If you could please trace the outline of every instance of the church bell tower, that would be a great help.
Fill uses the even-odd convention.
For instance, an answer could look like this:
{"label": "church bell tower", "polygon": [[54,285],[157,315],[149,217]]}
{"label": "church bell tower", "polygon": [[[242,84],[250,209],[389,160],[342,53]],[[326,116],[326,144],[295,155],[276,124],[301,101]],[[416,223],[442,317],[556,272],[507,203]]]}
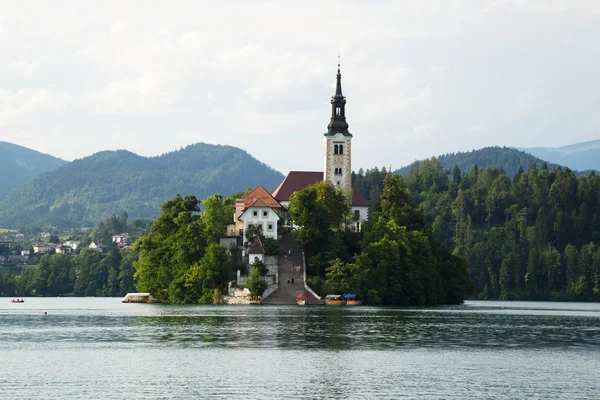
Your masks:
{"label": "church bell tower", "polygon": [[348,124],[346,121],[345,112],[346,98],[342,95],[340,64],[338,64],[336,87],[335,93],[331,100],[332,109],[330,121],[328,125],[328,131],[324,134],[325,150],[325,159],[324,180],[332,183],[334,187],[342,189],[350,193],[351,189],[351,143],[352,135],[348,130]]}

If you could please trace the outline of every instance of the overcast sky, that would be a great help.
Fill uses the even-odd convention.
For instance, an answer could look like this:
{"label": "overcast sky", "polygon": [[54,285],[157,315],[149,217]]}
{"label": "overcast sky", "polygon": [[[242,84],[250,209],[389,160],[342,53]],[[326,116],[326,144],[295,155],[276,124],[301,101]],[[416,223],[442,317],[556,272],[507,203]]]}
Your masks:
{"label": "overcast sky", "polygon": [[198,142],[235,145],[284,173],[293,170],[323,170],[322,138],[330,117],[330,99],[334,90],[337,56],[341,54],[343,91],[347,99],[347,118],[353,138],[353,169],[386,165],[397,168],[424,157],[494,145],[527,147],[563,145],[600,138],[600,1],[329,1],[74,1],[0,1],[0,139],[70,160],[108,149],[126,149],[142,155],[156,155]]}

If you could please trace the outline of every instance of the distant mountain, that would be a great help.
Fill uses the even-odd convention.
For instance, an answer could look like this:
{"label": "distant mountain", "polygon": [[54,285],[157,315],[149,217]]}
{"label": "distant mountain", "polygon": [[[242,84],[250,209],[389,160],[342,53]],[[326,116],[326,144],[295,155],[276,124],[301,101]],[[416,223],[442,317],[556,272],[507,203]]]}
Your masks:
{"label": "distant mountain", "polygon": [[160,214],[160,205],[177,194],[194,195],[201,199],[216,193],[226,196],[259,184],[273,189],[283,180],[283,175],[257,160],[239,148],[200,143],[156,157],[146,158],[127,151],[104,151],[72,162],[54,171],[43,174],[12,191],[0,203],[0,227],[16,227],[32,224],[51,224],[57,226],[78,226],[82,224],[91,225],[114,213],[118,215],[126,211],[130,218],[141,217],[154,217]]}
{"label": "distant mountain", "polygon": [[600,139],[592,141],[583,142],[555,148],[551,147],[522,148],[518,149],[553,163],[564,165],[574,170],[600,170]]}
{"label": "distant mountain", "polygon": [[[537,164],[538,168],[542,166],[546,161],[527,153],[513,148],[501,147],[486,147],[481,149],[467,152],[450,153],[436,157],[442,166],[446,169],[452,170],[457,164],[462,172],[468,171],[476,165],[481,169],[492,167],[502,168],[509,175],[514,176],[517,172],[520,166],[525,170],[533,163]],[[395,172],[407,176],[411,170],[420,165],[421,161],[415,161],[409,165],[401,168]],[[549,169],[555,169],[561,167],[557,164],[547,163]]]}
{"label": "distant mountain", "polygon": [[0,141],[0,199],[4,198],[11,190],[37,176],[47,171],[53,170],[67,163],[67,161],[27,148],[7,142]]}

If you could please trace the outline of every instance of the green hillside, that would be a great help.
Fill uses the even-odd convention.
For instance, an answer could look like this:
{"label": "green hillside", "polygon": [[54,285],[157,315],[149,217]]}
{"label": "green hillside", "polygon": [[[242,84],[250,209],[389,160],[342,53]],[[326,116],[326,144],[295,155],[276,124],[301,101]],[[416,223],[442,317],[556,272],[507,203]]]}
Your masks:
{"label": "green hillside", "polygon": [[66,161],[46,154],[17,145],[11,143],[0,141],[0,199],[4,198],[11,190],[37,176],[47,171],[53,170],[67,163]]}
{"label": "green hillside", "polygon": [[[534,163],[541,167],[546,161],[527,153],[513,148],[501,147],[486,147],[481,149],[467,152],[450,153],[437,157],[438,162],[442,165],[443,168],[452,170],[457,165],[462,172],[470,171],[476,164],[480,170],[490,167],[495,167],[500,168],[510,176],[516,175],[520,167],[525,170]],[[400,169],[394,172],[407,176],[412,170],[421,165],[423,161],[416,161],[411,164]],[[547,163],[549,170],[557,169],[560,165]]]}
{"label": "green hillside", "polygon": [[119,214],[127,212],[130,217],[154,217],[160,214],[160,204],[172,198],[178,193],[185,195],[192,194],[202,199],[215,193],[226,195],[260,184],[269,188],[275,188],[283,178],[282,174],[255,159],[240,148],[200,143],[156,157],[143,157],[127,151],[104,151],[72,162],[54,171],[45,173],[12,191],[0,203],[0,226],[15,227],[34,224],[39,225],[69,226],[92,225],[114,213]]}

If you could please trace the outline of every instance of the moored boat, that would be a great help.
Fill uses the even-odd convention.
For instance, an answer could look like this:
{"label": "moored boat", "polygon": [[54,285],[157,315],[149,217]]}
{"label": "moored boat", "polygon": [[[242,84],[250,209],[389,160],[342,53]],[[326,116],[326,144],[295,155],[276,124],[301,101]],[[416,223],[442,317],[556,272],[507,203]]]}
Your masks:
{"label": "moored boat", "polygon": [[346,301],[346,305],[351,306],[363,305],[362,304],[362,300],[360,300],[358,299],[356,294],[344,294],[343,296]]}
{"label": "moored boat", "polygon": [[24,299],[13,299],[12,298],[11,303],[23,303],[25,302]]}
{"label": "moored boat", "polygon": [[306,294],[302,293],[297,296],[297,304],[300,305],[307,305],[308,303],[308,297]]}
{"label": "moored boat", "polygon": [[152,297],[150,293],[128,293],[122,300],[123,303],[153,303],[157,301]]}
{"label": "moored boat", "polygon": [[328,295],[325,297],[324,304],[327,305],[345,305],[346,303],[342,295]]}

